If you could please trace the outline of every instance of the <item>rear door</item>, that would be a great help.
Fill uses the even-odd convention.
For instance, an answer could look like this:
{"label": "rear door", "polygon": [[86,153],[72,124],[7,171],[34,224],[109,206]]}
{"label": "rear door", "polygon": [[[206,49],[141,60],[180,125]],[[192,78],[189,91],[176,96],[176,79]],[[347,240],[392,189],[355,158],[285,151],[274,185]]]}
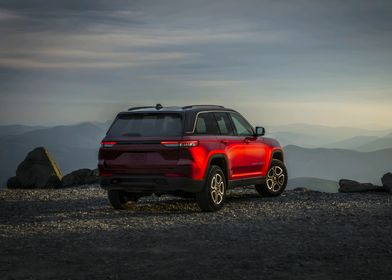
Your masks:
{"label": "rear door", "polygon": [[[182,115],[178,113],[164,113],[136,113],[119,115],[109,130],[103,142],[103,146],[100,151],[100,157],[104,162],[105,169],[110,170],[114,173],[139,174],[161,175],[172,171],[178,161],[179,155],[179,151],[178,146],[169,143],[181,140],[183,124]],[[104,143],[109,143],[106,148]]]}
{"label": "rear door", "polygon": [[220,134],[217,138],[221,146],[220,149],[224,150],[226,155],[227,155],[229,167],[229,179],[234,179],[241,176],[244,163],[243,152],[244,154],[244,146],[243,139],[235,135],[231,122],[227,113],[225,112],[215,112],[214,115],[218,124]]}

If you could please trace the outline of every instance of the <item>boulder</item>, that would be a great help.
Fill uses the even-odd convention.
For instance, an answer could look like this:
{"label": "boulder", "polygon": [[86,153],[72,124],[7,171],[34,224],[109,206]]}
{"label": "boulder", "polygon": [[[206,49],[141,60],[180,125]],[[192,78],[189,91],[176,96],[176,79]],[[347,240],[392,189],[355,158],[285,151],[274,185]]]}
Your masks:
{"label": "boulder", "polygon": [[7,182],[7,188],[13,189],[11,188],[17,188],[17,183],[16,176],[9,178]]}
{"label": "boulder", "polygon": [[43,188],[56,188],[61,187],[61,180],[62,176],[60,171],[56,163],[51,156],[47,150],[43,147],[39,147],[28,153],[26,157],[19,165],[16,172],[16,176],[9,179],[7,183],[7,188],[22,188],[26,189]]}
{"label": "boulder", "polygon": [[80,169],[72,172],[64,176],[62,180],[62,186],[65,187],[78,186],[80,185],[95,184],[99,183],[100,180],[98,174],[98,169],[91,170],[86,168],[84,169]]}
{"label": "boulder", "polygon": [[344,179],[341,179],[339,182],[339,192],[345,193],[356,192],[362,192],[375,191],[379,191],[383,189],[378,186],[376,186],[370,183],[360,183],[356,181]]}
{"label": "boulder", "polygon": [[392,194],[392,173],[389,172],[389,173],[384,174],[381,180],[383,185],[384,190]]}

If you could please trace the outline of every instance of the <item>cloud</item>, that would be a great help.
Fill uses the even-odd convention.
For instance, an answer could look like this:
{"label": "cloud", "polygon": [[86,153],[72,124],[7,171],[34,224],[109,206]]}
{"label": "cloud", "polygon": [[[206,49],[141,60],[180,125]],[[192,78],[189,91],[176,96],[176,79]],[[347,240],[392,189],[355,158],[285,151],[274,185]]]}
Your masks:
{"label": "cloud", "polygon": [[[298,119],[318,113],[310,109],[317,104],[323,108],[339,102],[363,109],[362,105],[371,101],[370,106],[392,102],[390,74],[392,70],[391,1],[333,0],[298,1],[228,0],[222,1],[196,0],[192,1],[174,0],[161,1],[155,0],[132,1],[122,0],[26,0],[22,1],[4,0],[0,3],[0,33],[2,40],[0,46],[0,98],[7,96],[7,100],[1,103],[1,107],[11,107],[27,99],[31,104],[31,116],[42,109],[40,100],[51,98],[54,107],[75,102],[97,100],[103,104],[107,101],[123,104],[130,100],[139,104],[163,101],[167,104],[193,102],[198,103],[213,102],[254,111],[268,100],[273,105],[264,107],[266,117],[278,110],[281,122],[292,117],[296,108],[304,108],[304,113],[298,114]],[[316,119],[328,121],[328,109],[322,109]],[[362,117],[357,113],[358,121],[372,118],[369,110]],[[89,107],[83,115],[94,114],[94,108]],[[68,114],[71,118],[78,119],[78,114]],[[72,110],[72,106],[63,106],[65,110]],[[279,104],[285,107],[279,112]]]}
{"label": "cloud", "polygon": [[0,21],[10,21],[14,20],[21,19],[24,17],[12,11],[7,10],[3,9],[0,9]]}
{"label": "cloud", "polygon": [[142,65],[150,65],[167,61],[172,61],[190,59],[197,56],[197,54],[176,52],[151,52],[147,53],[143,52],[121,52],[123,53],[104,51],[99,52],[95,51],[72,50],[68,49],[54,49],[56,50],[34,51],[26,52],[23,55],[28,57],[17,58],[15,52],[12,58],[0,57],[0,67],[17,68],[35,68],[58,69],[74,69],[83,68],[102,69],[121,68],[134,67]]}

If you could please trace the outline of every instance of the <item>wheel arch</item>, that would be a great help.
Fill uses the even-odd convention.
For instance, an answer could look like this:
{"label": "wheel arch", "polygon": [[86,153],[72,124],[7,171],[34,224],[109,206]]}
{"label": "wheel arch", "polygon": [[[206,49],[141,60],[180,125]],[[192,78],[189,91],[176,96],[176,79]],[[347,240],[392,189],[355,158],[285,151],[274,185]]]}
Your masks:
{"label": "wheel arch", "polygon": [[283,150],[279,149],[277,149],[272,151],[271,156],[270,163],[273,159],[280,160],[282,162],[284,162],[284,157]]}
{"label": "wheel arch", "polygon": [[226,155],[222,154],[215,154],[211,156],[210,156],[205,174],[205,178],[207,176],[208,172],[208,171],[212,165],[216,165],[220,167],[225,175],[226,183],[227,184],[229,180],[229,163],[227,158]]}

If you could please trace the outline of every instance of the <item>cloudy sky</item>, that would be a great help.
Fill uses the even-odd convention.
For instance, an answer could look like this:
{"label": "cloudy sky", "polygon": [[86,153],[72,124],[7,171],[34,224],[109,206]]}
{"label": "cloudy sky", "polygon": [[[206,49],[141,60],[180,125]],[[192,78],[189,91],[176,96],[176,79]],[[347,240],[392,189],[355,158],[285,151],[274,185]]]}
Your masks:
{"label": "cloudy sky", "polygon": [[0,124],[65,124],[83,121],[112,119],[115,113],[134,105],[150,105],[159,102],[165,105],[200,104],[220,104],[237,109],[258,125],[303,123],[374,128],[392,126],[392,1],[289,0],[285,1],[237,0],[170,0],[164,1],[48,0],[0,1]]}

